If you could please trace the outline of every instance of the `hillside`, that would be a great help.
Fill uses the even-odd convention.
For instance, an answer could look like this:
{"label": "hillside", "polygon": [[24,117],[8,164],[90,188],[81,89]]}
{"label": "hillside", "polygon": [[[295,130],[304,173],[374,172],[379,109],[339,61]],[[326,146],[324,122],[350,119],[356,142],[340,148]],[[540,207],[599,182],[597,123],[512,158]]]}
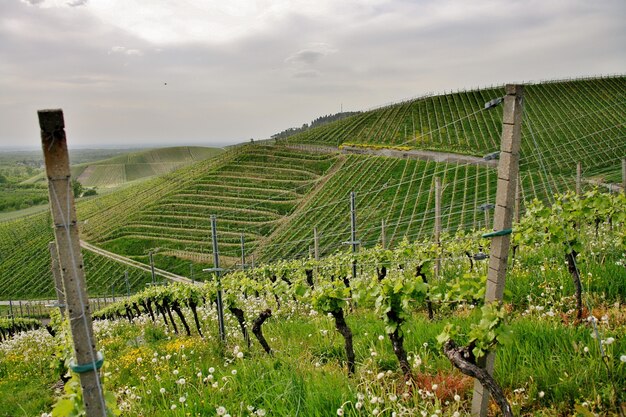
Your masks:
{"label": "hillside", "polygon": [[[484,109],[484,103],[503,94],[501,87],[422,98],[367,112],[309,130],[267,147],[258,143],[236,146],[214,158],[201,161],[169,173],[78,204],[83,239],[102,248],[148,263],[148,253],[154,250],[156,266],[184,275],[212,264],[210,215],[217,215],[219,250],[223,266],[240,266],[242,232],[247,263],[280,259],[307,256],[313,244],[313,228],[317,226],[322,256],[346,247],[341,243],[350,239],[349,194],[356,191],[357,235],[363,247],[371,247],[381,241],[381,223],[386,221],[386,242],[394,246],[406,236],[412,239],[431,237],[434,220],[434,177],[442,179],[442,222],[445,230],[482,228],[491,217],[479,208],[494,201],[496,182],[495,162],[440,162],[372,155],[352,155],[338,149],[338,145],[353,144],[433,150],[481,156],[499,149],[502,108]],[[577,162],[582,162],[584,180],[620,182],[621,158],[626,157],[626,76],[527,85],[525,95],[520,193],[522,200],[546,199],[555,192],[574,188]],[[44,225],[32,233],[29,228],[46,223],[44,214],[22,221],[0,224],[0,254],[12,253],[17,262],[0,264],[0,278],[10,276],[17,283],[0,295],[4,299],[20,288],[40,288],[49,296],[52,287],[40,283],[51,282],[44,238],[13,252],[14,245],[30,233],[43,234]],[[139,161],[131,158],[116,163],[157,164],[154,154]],[[16,235],[12,229],[24,231]]]}
{"label": "hillside", "polygon": [[[567,175],[574,175],[577,162],[582,162],[587,175],[596,175],[619,171],[619,162],[626,154],[625,126],[626,120],[626,76],[548,82],[525,85],[522,151],[522,163],[537,169],[541,161],[550,171]],[[283,142],[338,146],[347,143],[385,145],[454,152],[479,156],[498,150],[502,115],[502,105],[488,111],[484,107],[485,103],[504,94],[503,87],[452,92],[441,95],[425,97],[373,110],[330,124],[318,127],[288,138]]]}

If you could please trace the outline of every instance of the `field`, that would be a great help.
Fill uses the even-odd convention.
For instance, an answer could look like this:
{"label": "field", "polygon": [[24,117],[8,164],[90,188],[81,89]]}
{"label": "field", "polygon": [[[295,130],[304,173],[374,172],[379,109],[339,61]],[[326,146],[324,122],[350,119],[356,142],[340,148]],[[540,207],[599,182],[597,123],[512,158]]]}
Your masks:
{"label": "field", "polygon": [[[469,348],[474,361],[485,351],[497,350],[495,377],[517,416],[615,415],[626,398],[626,311],[626,248],[624,196],[620,189],[622,160],[626,155],[626,76],[527,84],[525,92],[519,186],[504,304],[497,311],[483,305],[490,241],[480,235],[493,229],[493,209],[498,181],[497,162],[481,158],[498,150],[503,106],[485,110],[484,103],[504,94],[500,87],[430,96],[358,114],[275,141],[240,144],[207,159],[193,148],[120,156],[101,163],[75,167],[73,173],[86,183],[127,184],[118,190],[77,202],[81,240],[147,265],[152,253],[156,267],[205,283],[195,286],[150,286],[151,274],[83,249],[89,296],[134,295],[95,313],[98,347],[105,351],[104,383],[125,415],[337,416],[467,415],[471,401],[473,379],[455,369],[445,350],[451,340]],[[49,411],[60,392],[54,390],[70,352],[62,352],[64,326],[53,318],[57,338],[37,329],[0,343],[0,416],[11,416],[18,403],[27,417]],[[55,298],[47,244],[54,239],[48,212],[0,222],[0,301]],[[216,215],[220,264],[225,270],[220,284],[202,269],[214,267],[210,216]],[[441,180],[442,243],[434,244],[435,182]],[[226,342],[220,342],[216,305],[218,284],[222,286],[226,311]],[[478,157],[439,162],[408,154],[411,149]],[[350,193],[355,193],[357,253],[351,254]],[[576,194],[576,164],[582,165],[581,190]],[[314,227],[318,233],[320,261],[314,260]],[[352,329],[353,357],[349,353],[347,328]],[[181,167],[170,159],[197,161]],[[256,332],[263,326],[265,344]],[[371,154],[355,154],[351,146]],[[11,326],[11,317],[0,326]]]}

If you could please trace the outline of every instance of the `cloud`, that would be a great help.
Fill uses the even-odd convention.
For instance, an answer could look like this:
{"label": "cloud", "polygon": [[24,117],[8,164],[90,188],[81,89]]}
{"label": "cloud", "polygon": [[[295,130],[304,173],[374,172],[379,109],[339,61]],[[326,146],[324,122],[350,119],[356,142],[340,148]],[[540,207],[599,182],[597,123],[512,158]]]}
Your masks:
{"label": "cloud", "polygon": [[75,7],[82,6],[87,4],[89,0],[70,0],[72,1],[68,1],[66,4],[71,7]]}
{"label": "cloud", "polygon": [[37,5],[41,4],[46,0],[21,0],[24,2],[31,5]]}
{"label": "cloud", "polygon": [[126,55],[129,56],[143,56],[143,52],[141,50],[137,49],[127,48],[123,46],[116,46],[112,47],[109,53],[120,54]]}
{"label": "cloud", "polygon": [[332,53],[336,52],[336,50],[326,43],[314,43],[307,47],[296,52],[290,56],[285,60],[288,63],[300,63],[308,65],[312,65],[318,62],[322,58]]}

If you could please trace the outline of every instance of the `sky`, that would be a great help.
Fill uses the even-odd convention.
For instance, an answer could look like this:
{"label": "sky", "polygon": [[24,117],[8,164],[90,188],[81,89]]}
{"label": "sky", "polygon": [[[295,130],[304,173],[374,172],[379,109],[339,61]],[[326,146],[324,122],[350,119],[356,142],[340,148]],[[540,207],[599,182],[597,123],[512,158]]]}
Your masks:
{"label": "sky", "polygon": [[268,137],[287,128],[299,126],[320,116],[339,112],[363,110],[425,94],[513,82],[626,73],[626,2],[622,0],[203,0],[0,0],[0,148],[40,146],[37,109],[63,108],[69,147],[125,147],[199,144],[217,146]]}

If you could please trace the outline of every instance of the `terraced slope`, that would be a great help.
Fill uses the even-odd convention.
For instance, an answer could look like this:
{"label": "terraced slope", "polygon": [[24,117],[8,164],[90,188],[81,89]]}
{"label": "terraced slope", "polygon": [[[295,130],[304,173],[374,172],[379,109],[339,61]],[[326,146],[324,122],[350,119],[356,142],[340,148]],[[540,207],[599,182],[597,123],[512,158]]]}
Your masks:
{"label": "terraced slope", "polygon": [[144,201],[120,224],[94,228],[88,225],[85,230],[85,236],[93,242],[113,251],[127,255],[142,256],[150,249],[159,248],[160,252],[188,259],[199,259],[208,261],[212,252],[210,241],[210,215],[216,215],[218,219],[220,253],[224,256],[239,259],[242,232],[246,247],[251,251],[276,228],[284,216],[288,216],[338,159],[336,155],[320,154],[259,146],[249,146],[237,151],[211,169],[203,169],[200,165],[179,177],[177,186],[164,190],[150,190],[150,201]]}
{"label": "terraced slope", "polygon": [[[522,160],[529,168],[538,169],[542,163],[549,171],[573,176],[578,161],[582,162],[587,175],[608,175],[619,170],[620,159],[626,155],[626,76],[573,80],[525,85]],[[484,110],[484,103],[494,98],[503,96],[504,89],[499,87],[470,91],[462,91],[417,99],[366,112],[334,123],[322,126],[288,138],[287,143],[304,143],[339,146],[346,143],[386,145],[464,153],[480,156],[498,150],[502,115],[502,106],[489,110]]]}

